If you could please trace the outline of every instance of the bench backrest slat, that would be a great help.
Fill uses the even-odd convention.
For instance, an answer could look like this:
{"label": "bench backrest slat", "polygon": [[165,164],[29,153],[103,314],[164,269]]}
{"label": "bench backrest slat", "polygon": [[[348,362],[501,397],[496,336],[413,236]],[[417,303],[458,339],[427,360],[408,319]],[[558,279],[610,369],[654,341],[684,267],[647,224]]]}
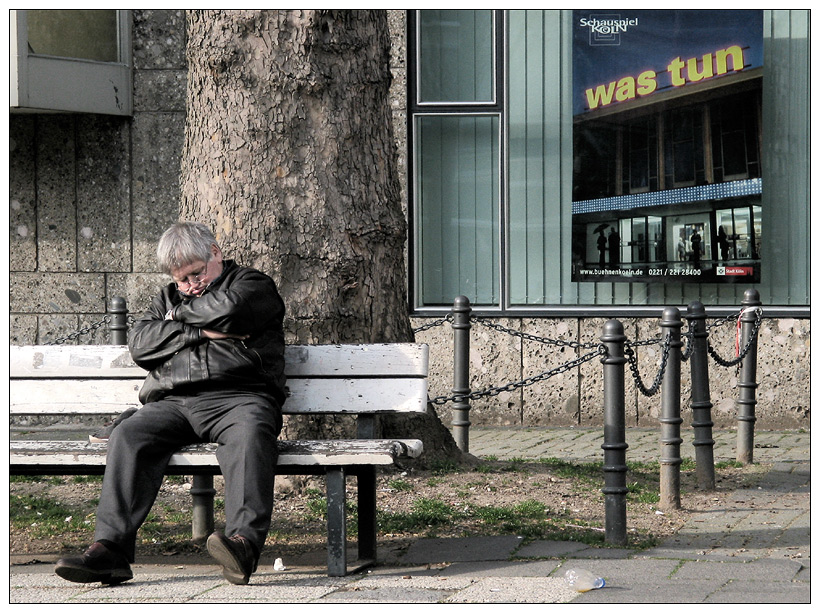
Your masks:
{"label": "bench backrest slat", "polygon": [[[287,414],[425,412],[427,403],[427,346],[414,344],[289,346],[286,350],[289,396],[283,409]],[[119,346],[95,346],[45,347],[11,347],[10,411],[12,415],[81,414],[114,414],[131,406],[139,406],[138,393],[146,372],[132,363],[126,347]]]}
{"label": "bench backrest slat", "polygon": [[[419,378],[389,379],[385,378],[327,379],[320,378],[310,379],[291,379],[288,384],[290,395],[283,407],[283,412],[287,414],[423,412],[426,408],[427,381]],[[11,415],[76,414],[102,414],[117,413],[131,406],[139,407],[138,395],[139,383],[134,381],[101,379],[73,380],[43,379],[39,380],[11,380],[9,396]]]}
{"label": "bench backrest slat", "polygon": [[106,345],[79,346],[10,346],[10,375],[12,379],[19,378],[127,378],[144,379],[146,372],[134,363],[126,346]]}
{"label": "bench backrest slat", "polygon": [[[426,377],[428,368],[427,345],[397,342],[396,344],[287,346],[285,351],[286,371],[287,378],[327,376],[353,377],[357,376]],[[72,346],[10,346],[10,372],[12,378],[144,378],[145,371],[134,364],[126,346],[102,345]]]}

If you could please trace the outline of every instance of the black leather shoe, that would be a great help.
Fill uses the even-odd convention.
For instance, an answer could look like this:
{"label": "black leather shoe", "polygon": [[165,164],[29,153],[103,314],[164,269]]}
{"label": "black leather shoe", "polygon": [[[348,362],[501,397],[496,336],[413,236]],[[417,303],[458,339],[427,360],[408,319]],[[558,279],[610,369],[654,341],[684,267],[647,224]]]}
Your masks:
{"label": "black leather shoe", "polygon": [[65,580],[78,583],[90,583],[99,582],[109,585],[115,585],[133,578],[133,574],[127,559],[123,554],[111,550],[99,542],[94,542],[81,556],[62,558],[56,563],[55,570],[56,574]]}
{"label": "black leather shoe", "polygon": [[223,568],[223,575],[231,584],[244,585],[248,584],[251,574],[257,570],[258,556],[252,543],[243,536],[235,535],[229,538],[219,532],[215,532],[207,538],[207,549],[210,554]]}

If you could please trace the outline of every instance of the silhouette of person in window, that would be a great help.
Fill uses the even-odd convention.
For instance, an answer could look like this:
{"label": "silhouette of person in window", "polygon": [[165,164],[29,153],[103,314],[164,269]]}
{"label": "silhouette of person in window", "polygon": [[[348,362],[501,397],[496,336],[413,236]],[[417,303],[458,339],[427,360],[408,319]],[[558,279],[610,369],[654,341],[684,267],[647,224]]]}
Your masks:
{"label": "silhouette of person in window", "polygon": [[702,238],[696,227],[690,239],[692,246],[693,253],[692,256],[693,262],[695,266],[700,266],[701,248]]}
{"label": "silhouette of person in window", "polygon": [[613,228],[612,228],[609,235],[608,240],[610,263],[610,268],[615,269],[619,268],[619,262],[620,238],[618,232]]}
{"label": "silhouette of person in window", "polygon": [[601,268],[605,268],[605,255],[607,247],[607,240],[604,234],[604,229],[599,230],[599,235],[597,239],[597,248],[599,252],[599,265]]}
{"label": "silhouette of person in window", "polygon": [[729,242],[728,237],[722,225],[721,225],[718,232],[717,241],[719,246],[720,254],[721,259],[725,262],[729,257]]}

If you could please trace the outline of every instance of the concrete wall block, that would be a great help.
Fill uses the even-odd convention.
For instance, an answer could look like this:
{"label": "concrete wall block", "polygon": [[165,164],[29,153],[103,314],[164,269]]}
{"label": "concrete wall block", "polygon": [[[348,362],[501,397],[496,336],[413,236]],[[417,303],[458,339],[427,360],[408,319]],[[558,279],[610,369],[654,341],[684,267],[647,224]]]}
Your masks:
{"label": "concrete wall block", "polygon": [[[48,344],[56,340],[61,339],[75,332],[79,329],[79,320],[77,315],[64,314],[60,315],[46,315],[38,316],[38,330],[36,344]],[[85,344],[75,340],[65,344]]]}
{"label": "concrete wall block", "polygon": [[10,312],[19,314],[98,313],[105,311],[105,285],[104,276],[100,274],[66,273],[18,273],[10,276]]}
{"label": "concrete wall block", "polygon": [[[738,394],[738,386],[737,367],[725,367],[721,365],[710,355],[708,360],[710,399],[713,405],[712,412],[712,418],[716,427],[721,428],[735,427],[737,425],[735,404]],[[722,320],[707,320],[708,340],[714,351],[724,360],[733,360],[735,356],[735,345],[737,337],[735,323]]]}
{"label": "concrete wall block", "polygon": [[13,271],[36,271],[37,261],[36,183],[35,145],[36,119],[32,116],[11,115],[9,123],[9,223],[10,227],[9,258],[9,268]]}
{"label": "concrete wall block", "polygon": [[390,67],[393,78],[390,86],[389,99],[392,112],[393,129],[397,152],[397,168],[401,187],[403,210],[407,214],[408,201],[407,188],[407,159],[408,145],[407,122],[407,59],[406,10],[388,10],[388,25],[391,40]]}
{"label": "concrete wall block", "polygon": [[[431,398],[451,395],[453,386],[453,338],[452,327],[448,322],[442,325],[419,332],[415,334],[415,341],[419,343],[426,343],[429,347],[429,362],[428,393]],[[436,412],[443,424],[449,426],[452,421],[452,403],[434,406]],[[411,324],[414,329],[432,322],[430,318],[411,318]]]}
{"label": "concrete wall block", "polygon": [[71,115],[43,115],[38,118],[37,169],[38,270],[56,272],[75,272],[77,263],[76,198],[75,117]]}
{"label": "concrete wall block", "polygon": [[153,298],[164,286],[171,282],[170,277],[160,273],[142,273],[128,274],[112,273],[107,275],[107,301],[109,305],[113,298],[118,296],[125,299],[129,313],[137,317],[141,316],[150,305]]}
{"label": "concrete wall block", "polygon": [[133,84],[134,108],[135,114],[146,112],[168,112],[185,111],[186,105],[187,77],[187,70],[135,70]]}
{"label": "concrete wall block", "polygon": [[[471,331],[470,356],[470,382],[472,391],[481,391],[503,386],[522,380],[521,338],[508,333],[487,328],[474,322]],[[504,426],[522,426],[522,388],[506,391],[474,401],[471,408],[470,417],[471,422],[476,425],[493,424]],[[516,331],[520,331],[522,323],[520,319],[499,318],[492,321],[497,324]]]}
{"label": "concrete wall block", "polygon": [[36,315],[18,315],[10,314],[9,339],[10,345],[29,345],[36,344],[38,323]]}
{"label": "concrete wall block", "polygon": [[[100,326],[101,330],[92,324],[103,322],[104,313],[82,317],[67,314],[57,315],[38,315],[38,332],[36,344],[48,344],[61,339],[63,344],[72,345],[103,344],[107,342],[107,338],[104,325]],[[68,337],[83,329],[89,329],[96,328],[68,341]]]}
{"label": "concrete wall block", "polygon": [[[523,401],[522,426],[560,426],[577,425],[579,421],[579,384],[580,372],[592,368],[600,368],[600,361],[595,359],[579,367],[576,367],[566,372],[554,375],[540,382],[522,389]],[[557,345],[524,340],[522,348],[523,380],[555,369],[593,350],[589,349],[575,349]],[[521,326],[527,333],[546,339],[567,342],[578,342],[578,327],[577,320],[565,319],[524,319]]]}
{"label": "concrete wall block", "polygon": [[[662,364],[663,345],[662,341],[663,333],[660,325],[662,310],[659,310],[658,316],[654,318],[636,320],[636,335],[633,341],[647,341],[658,340],[657,344],[641,345],[634,348],[638,367],[638,371],[642,384],[647,388],[651,388],[660,372]],[[636,382],[636,425],[643,427],[659,427],[662,408],[662,400],[660,388],[653,396],[646,396],[638,387]],[[685,394],[682,380],[681,385],[682,394],[681,409],[688,406],[689,391],[687,386]],[[688,366],[681,366],[682,379],[684,371],[688,372]],[[629,377],[635,382],[635,376],[633,372]],[[684,323],[682,333],[687,328]],[[627,364],[627,372],[632,373]]]}
{"label": "concrete wall block", "polygon": [[78,270],[99,272],[108,271],[127,271],[131,269],[130,151],[130,132],[128,128],[128,121],[120,118],[95,115],[82,115],[77,120],[77,214]]}
{"label": "concrete wall block", "polygon": [[185,10],[144,9],[132,11],[133,21],[133,62],[136,70],[147,69],[165,69],[178,70],[186,68],[185,52],[186,36]]}
{"label": "concrete wall block", "polygon": [[811,392],[808,383],[811,379],[810,350],[810,320],[784,318],[779,320],[763,319],[759,333],[758,344],[757,379],[758,383],[756,412],[760,427],[773,428],[792,428],[807,427],[810,421]]}
{"label": "concrete wall block", "polygon": [[[592,361],[589,366],[581,368],[579,379],[579,425],[584,426],[595,426],[603,424],[604,412],[604,399],[603,368],[599,361],[595,367]],[[638,425],[638,419],[636,405],[637,388],[633,377],[630,373],[629,365],[625,363],[624,372],[624,392],[625,422],[627,427]],[[607,318],[585,318],[578,320],[579,330],[579,341],[583,343],[602,342],[600,341]],[[620,318],[627,340],[635,341],[637,335],[635,319]]]}
{"label": "concrete wall block", "polygon": [[132,124],[133,156],[133,224],[134,272],[152,272],[157,270],[156,257],[156,244],[163,231],[178,219],[180,165],[184,138],[185,117],[183,113],[142,113],[135,115]]}

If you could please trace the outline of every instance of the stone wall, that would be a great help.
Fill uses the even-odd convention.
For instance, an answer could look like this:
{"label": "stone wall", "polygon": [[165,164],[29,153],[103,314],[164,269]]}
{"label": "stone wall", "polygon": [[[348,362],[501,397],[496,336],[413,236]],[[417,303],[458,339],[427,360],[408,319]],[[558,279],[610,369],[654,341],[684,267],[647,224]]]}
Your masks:
{"label": "stone wall", "polygon": [[[184,136],[185,106],[185,13],[177,10],[134,10],[133,14],[134,116],[130,118],[84,115],[10,115],[10,343],[15,344],[45,343],[100,321],[112,296],[124,296],[131,312],[140,312],[166,277],[157,273],[154,258],[155,243],[165,227],[177,219],[179,166]],[[474,402],[470,420],[477,425],[542,426],[601,425],[603,398],[601,364],[594,360],[537,384]],[[794,319],[765,319],[761,328],[758,367],[758,428],[810,427],[809,368],[810,321]],[[552,369],[578,356],[574,350],[536,343],[480,326],[473,326],[470,359],[473,388],[479,390],[519,381]],[[393,41],[391,102],[405,207],[407,203],[406,29],[404,11],[388,11]],[[554,318],[504,318],[492,320],[505,327],[541,337],[593,343],[600,337],[604,319]],[[429,343],[431,350],[430,395],[448,396],[452,387],[452,332],[448,324],[419,333],[417,341]],[[735,426],[736,371],[710,363],[714,420],[718,428]],[[627,372],[626,395],[627,425],[655,426],[660,410],[660,395],[644,398]],[[658,336],[657,322],[645,319],[623,320],[631,341]],[[657,370],[660,350],[650,346],[637,351],[642,379],[650,383]],[[727,358],[733,349],[732,330],[716,329],[715,344]],[[684,426],[692,423],[688,405],[688,364],[682,372]],[[80,343],[108,342],[104,327],[74,341]],[[443,422],[450,423],[449,406],[439,407]],[[413,318],[415,328],[429,322],[429,318]]]}
{"label": "stone wall", "polygon": [[[600,426],[603,422],[603,370],[598,358],[534,384],[471,402],[470,421],[475,425],[534,427],[543,426]],[[764,319],[760,328],[758,342],[756,427],[764,429],[810,428],[810,320],[788,318]],[[472,391],[482,391],[526,380],[555,369],[591,351],[541,343],[486,327],[473,321],[470,335],[470,381]],[[598,343],[606,319],[543,318],[493,318],[492,322],[514,331],[552,340]],[[430,346],[430,397],[451,396],[453,386],[453,333],[449,322],[417,333],[416,340]],[[717,429],[737,426],[738,368],[722,367],[711,356],[708,361],[713,420]],[[641,392],[628,365],[625,370],[625,405],[627,426],[656,427],[661,413],[661,392],[648,397]],[[638,373],[645,388],[650,388],[661,364],[661,346],[655,344],[636,348]],[[735,327],[731,323],[710,328],[710,342],[720,357],[731,361],[735,347]],[[628,340],[632,342],[659,338],[662,334],[656,321],[644,319],[621,319]],[[681,416],[684,420],[683,427],[691,427],[692,412],[689,406],[691,389],[690,364],[685,360],[681,366]],[[444,424],[452,423],[451,402],[437,408]],[[414,328],[420,328],[432,321],[428,318],[412,318]]]}
{"label": "stone wall", "polygon": [[[134,115],[130,118],[78,114],[11,114],[10,122],[10,342],[14,344],[45,343],[100,321],[112,296],[121,295],[136,309],[141,309],[159,285],[168,281],[156,272],[155,244],[162,231],[177,218],[179,163],[184,134],[186,73],[184,11],[141,10],[133,12]],[[78,341],[101,342],[106,338],[101,330]]]}

